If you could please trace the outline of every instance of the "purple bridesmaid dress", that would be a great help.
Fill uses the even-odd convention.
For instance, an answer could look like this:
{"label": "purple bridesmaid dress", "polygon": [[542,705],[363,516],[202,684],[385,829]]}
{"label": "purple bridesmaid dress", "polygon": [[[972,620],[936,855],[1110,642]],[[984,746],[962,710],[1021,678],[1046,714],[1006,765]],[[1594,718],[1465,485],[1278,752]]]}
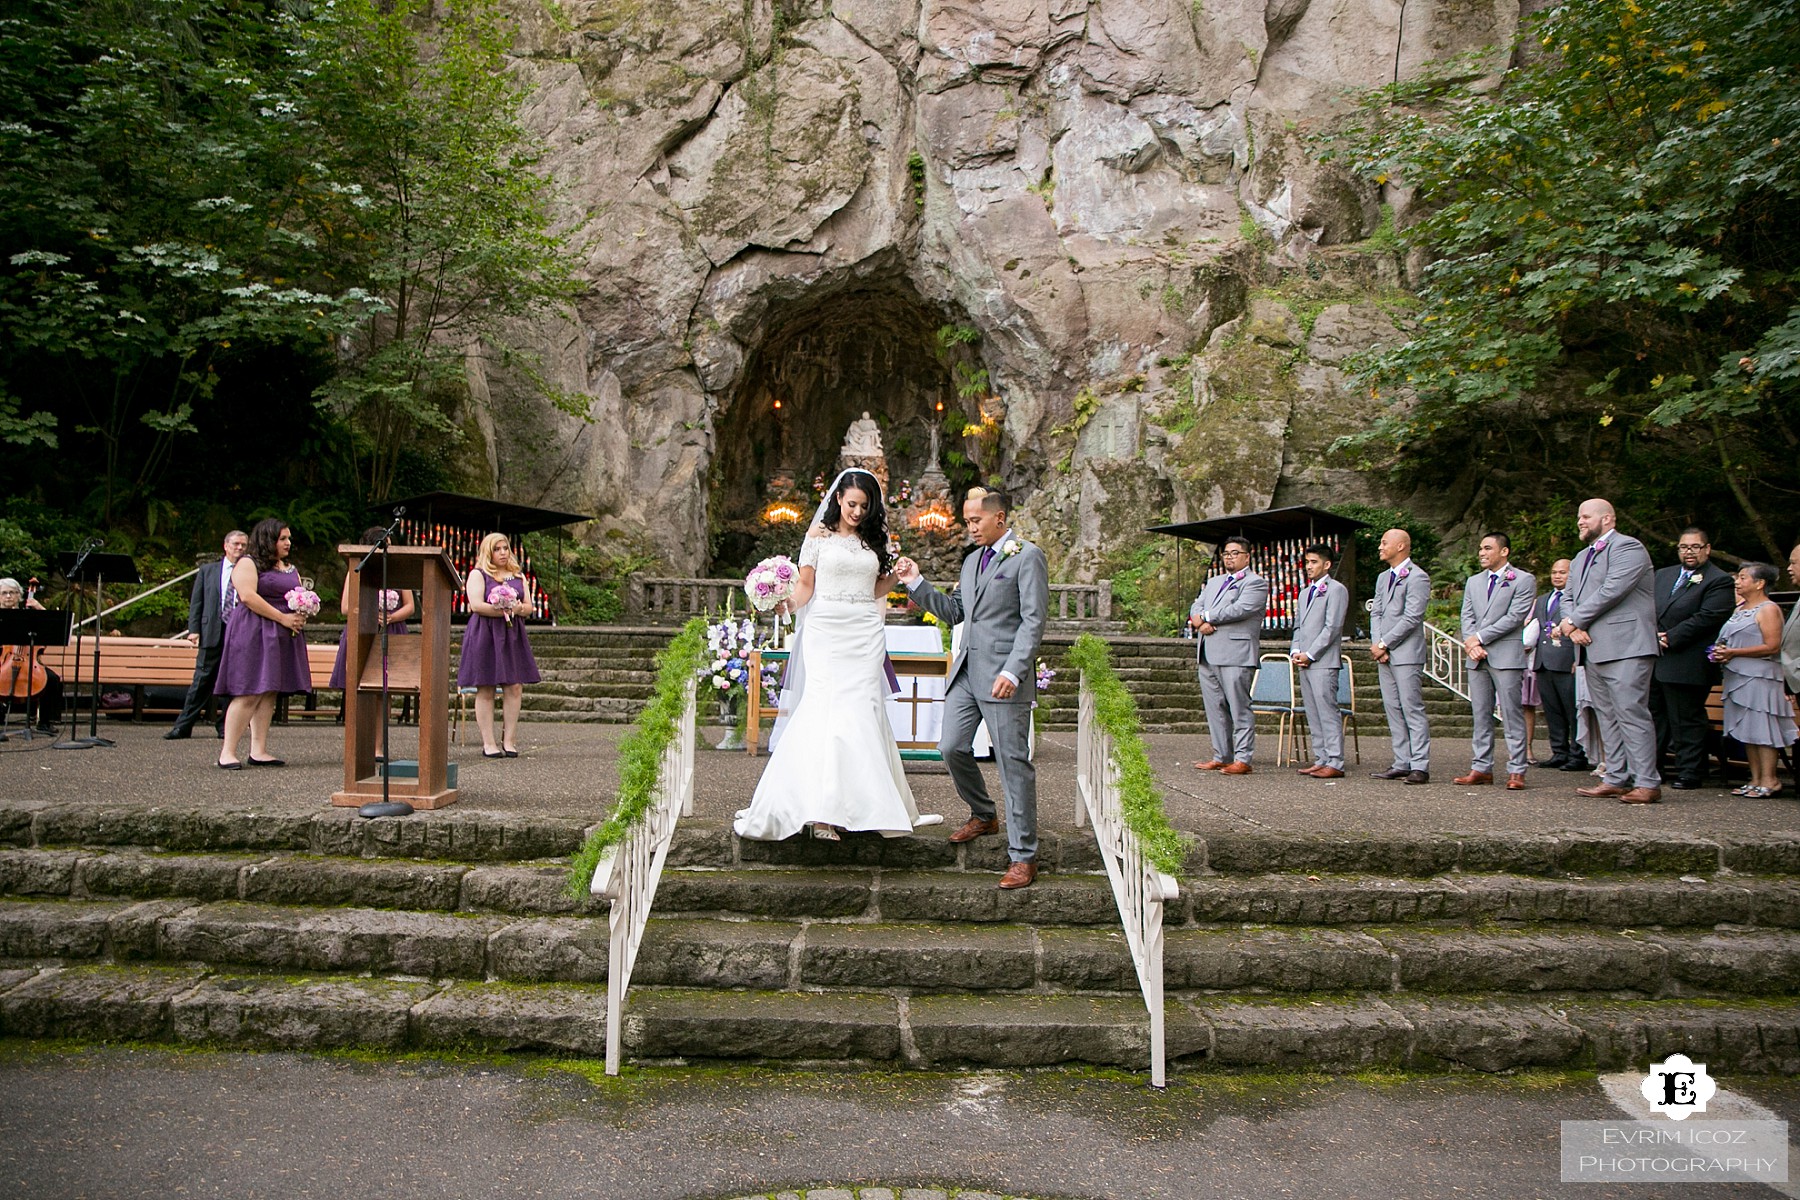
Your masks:
{"label": "purple bridesmaid dress", "polygon": [[[471,615],[464,635],[457,675],[459,687],[489,687],[537,683],[540,676],[526,633],[523,613],[510,620],[476,614]],[[482,595],[490,602],[494,592],[504,581],[497,581],[477,570],[471,573],[481,575],[485,585]]]}
{"label": "purple bridesmaid dress", "polygon": [[[265,693],[304,694],[313,690],[305,638],[240,603],[232,610],[225,627],[214,694],[225,696],[251,696]],[[258,575],[257,594],[279,612],[291,612],[285,598],[287,592],[301,585],[298,571],[291,568],[285,571],[262,571]]]}

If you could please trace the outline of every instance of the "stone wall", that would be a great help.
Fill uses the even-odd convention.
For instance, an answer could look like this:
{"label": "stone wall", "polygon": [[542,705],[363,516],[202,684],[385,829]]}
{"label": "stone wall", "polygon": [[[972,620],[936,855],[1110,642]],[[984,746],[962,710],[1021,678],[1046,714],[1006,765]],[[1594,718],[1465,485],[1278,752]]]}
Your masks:
{"label": "stone wall", "polygon": [[[592,396],[589,424],[558,415],[504,376],[476,377],[468,428],[485,441],[490,484],[508,498],[601,514],[603,526],[648,530],[675,572],[704,571],[711,531],[750,504],[770,468],[790,465],[808,480],[842,431],[841,413],[871,407],[892,431],[930,420],[940,398],[975,422],[985,407],[999,431],[956,447],[979,479],[999,479],[1021,499],[1023,524],[1050,549],[1058,578],[1086,580],[1109,570],[1143,524],[1281,502],[1372,497],[1364,480],[1321,459],[1324,446],[1367,414],[1343,388],[1339,365],[1351,351],[1391,335],[1400,267],[1378,234],[1384,197],[1309,157],[1306,137],[1346,111],[1349,90],[1411,75],[1431,60],[1509,41],[1519,18],[1520,0],[665,0],[566,0],[555,8],[522,1],[517,67],[534,85],[527,122],[547,139],[566,226],[583,255],[589,289],[566,324],[532,332],[557,385]],[[974,328],[989,396],[958,395],[925,335],[946,324]],[[766,411],[781,390],[786,433]]]}

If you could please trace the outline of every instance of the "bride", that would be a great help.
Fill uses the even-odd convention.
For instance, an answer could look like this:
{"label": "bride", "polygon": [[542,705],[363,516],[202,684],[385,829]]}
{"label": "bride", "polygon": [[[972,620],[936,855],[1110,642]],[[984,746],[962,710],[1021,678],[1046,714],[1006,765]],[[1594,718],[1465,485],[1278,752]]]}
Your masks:
{"label": "bride", "polygon": [[876,831],[898,837],[942,817],[919,817],[884,706],[888,695],[883,597],[895,582],[879,482],[865,471],[847,470],[835,479],[810,528],[800,556],[800,581],[786,606],[801,613],[783,695],[784,712],[772,732],[770,757],[748,808],[737,813],[734,827],[740,838],[782,840],[812,823],[814,837],[836,841],[841,830]]}

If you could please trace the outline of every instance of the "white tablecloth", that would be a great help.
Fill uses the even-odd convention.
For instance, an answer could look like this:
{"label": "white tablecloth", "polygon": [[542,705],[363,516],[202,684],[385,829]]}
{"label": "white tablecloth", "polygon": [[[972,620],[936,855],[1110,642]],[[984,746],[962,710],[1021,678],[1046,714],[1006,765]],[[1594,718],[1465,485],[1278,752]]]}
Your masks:
{"label": "white tablecloth", "polygon": [[[899,683],[903,692],[919,699],[937,702],[918,705],[890,699],[887,704],[887,711],[896,740],[935,743],[941,737],[945,681],[940,677],[921,677],[898,674]],[[889,653],[941,653],[941,635],[937,626],[888,625],[885,631]],[[914,707],[918,709],[916,731],[914,723]]]}

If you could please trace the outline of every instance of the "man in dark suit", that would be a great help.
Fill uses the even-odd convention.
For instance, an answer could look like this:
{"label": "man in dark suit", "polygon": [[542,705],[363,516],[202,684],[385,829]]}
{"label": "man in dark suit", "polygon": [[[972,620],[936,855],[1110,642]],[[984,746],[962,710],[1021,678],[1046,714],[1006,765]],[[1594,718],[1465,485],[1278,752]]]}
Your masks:
{"label": "man in dark suit", "polygon": [[[220,563],[204,565],[196,575],[190,598],[190,612],[186,631],[177,637],[195,643],[198,649],[195,670],[182,710],[171,729],[163,735],[166,740],[189,739],[193,727],[212,697],[220,660],[225,620],[237,599],[230,583],[233,564],[247,551],[248,539],[244,532],[235,529],[225,536]],[[222,737],[222,724],[217,727]]]}
{"label": "man in dark suit", "polygon": [[1535,650],[1535,672],[1549,736],[1551,757],[1536,764],[1541,767],[1576,772],[1592,770],[1576,735],[1577,708],[1574,670],[1577,657],[1575,643],[1554,633],[1568,603],[1566,591],[1571,564],[1569,559],[1558,559],[1552,566],[1549,574],[1551,590],[1535,600],[1534,617],[1540,628]]}
{"label": "man in dark suit", "polygon": [[1720,682],[1721,669],[1707,659],[1706,652],[1736,604],[1732,576],[1710,563],[1710,543],[1704,531],[1691,526],[1683,531],[1677,545],[1680,564],[1663,568],[1655,574],[1658,640],[1662,651],[1653,668],[1651,702],[1659,755],[1672,760],[1671,788],[1686,790],[1701,787],[1705,770],[1708,723],[1705,705],[1711,689]]}

